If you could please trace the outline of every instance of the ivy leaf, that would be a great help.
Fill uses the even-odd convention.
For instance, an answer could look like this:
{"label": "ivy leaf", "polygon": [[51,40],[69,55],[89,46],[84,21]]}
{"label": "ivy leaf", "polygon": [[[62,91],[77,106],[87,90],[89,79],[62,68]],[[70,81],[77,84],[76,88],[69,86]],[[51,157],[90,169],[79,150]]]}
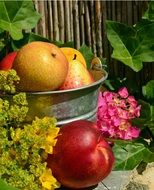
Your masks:
{"label": "ivy leaf", "polygon": [[146,85],[142,87],[142,92],[144,96],[145,97],[149,100],[152,100],[154,103],[154,80],[150,80],[152,81],[149,81]]}
{"label": "ivy leaf", "polygon": [[154,22],[151,22],[147,20],[142,20],[139,24],[134,27],[131,27],[124,24],[112,21],[107,21],[107,35],[108,39],[110,42],[113,49],[112,57],[122,62],[126,65],[130,67],[132,69],[137,72],[141,70],[143,66],[143,62],[150,62],[154,61]]}
{"label": "ivy leaf", "polygon": [[147,10],[143,16],[142,18],[145,19],[147,19],[151,21],[154,21],[154,1],[150,1],[148,5],[148,9]]}
{"label": "ivy leaf", "polygon": [[5,45],[0,39],[0,52],[5,46]]}
{"label": "ivy leaf", "polygon": [[31,42],[36,41],[40,41],[52,43],[58,46],[59,47],[74,47],[74,42],[70,41],[69,41],[65,43],[64,43],[60,41],[50,41],[49,39],[42,36],[34,33],[32,32],[28,33],[24,33],[23,35],[23,38],[19,40],[14,40],[10,43],[12,44],[12,49],[15,50],[19,49],[24,45]]}
{"label": "ivy leaf", "polygon": [[[138,102],[141,106],[141,113],[139,118],[136,118],[132,120],[132,123],[133,125],[138,127],[142,129],[143,131],[142,137],[143,136],[146,136],[146,133],[144,131],[146,131],[148,132],[148,133],[151,137],[154,136],[154,106],[150,104],[149,103],[142,100],[139,100]],[[148,128],[148,131],[147,130]]]}
{"label": "ivy leaf", "polygon": [[89,69],[91,65],[91,63],[90,65],[92,58],[93,60],[94,54],[92,52],[91,48],[90,48],[84,44],[80,47],[79,51],[81,52],[85,59],[87,64],[87,68]]}
{"label": "ivy leaf", "polygon": [[31,42],[35,41],[39,41],[50,42],[50,40],[40,35],[36,34],[32,32],[30,33],[25,33],[23,34],[23,38],[19,40],[13,40],[11,44],[12,45],[12,49],[15,50],[19,49],[24,45]]}
{"label": "ivy leaf", "polygon": [[61,41],[53,41],[51,42],[59,47],[70,47],[74,48],[74,42],[73,41],[69,41],[64,43]]}
{"label": "ivy leaf", "polygon": [[141,105],[141,111],[140,118],[145,118],[149,120],[150,120],[151,116],[151,107],[150,109],[151,105],[147,102],[142,100],[138,100],[139,105]]}
{"label": "ivy leaf", "polygon": [[150,129],[154,137],[154,106],[151,105],[150,107],[151,113],[150,114],[151,118],[149,122],[148,121],[147,125]]}
{"label": "ivy leaf", "polygon": [[120,143],[116,142],[113,148],[114,153],[116,162],[114,170],[131,170],[133,169],[143,161],[147,163],[154,162],[154,152],[151,152],[143,143],[133,142],[129,141],[131,142],[122,142]]}
{"label": "ivy leaf", "polygon": [[35,11],[33,2],[32,0],[26,1],[28,0],[24,0],[18,1],[19,0],[15,0],[13,1],[0,1],[0,28],[4,30],[9,32],[9,33],[13,39],[18,40],[22,38],[23,37],[22,32],[22,30],[34,28],[40,18],[40,14]]}
{"label": "ivy leaf", "polygon": [[11,186],[6,184],[1,178],[0,180],[0,190],[19,190],[17,188],[11,187]]}

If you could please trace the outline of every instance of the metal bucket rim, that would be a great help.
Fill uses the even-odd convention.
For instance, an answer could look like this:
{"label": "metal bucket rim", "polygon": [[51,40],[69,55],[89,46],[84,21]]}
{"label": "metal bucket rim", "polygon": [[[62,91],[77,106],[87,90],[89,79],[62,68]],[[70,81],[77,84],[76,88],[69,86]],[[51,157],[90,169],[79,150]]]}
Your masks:
{"label": "metal bucket rim", "polygon": [[69,92],[73,92],[78,91],[80,90],[89,88],[100,84],[106,80],[108,76],[108,74],[104,69],[103,72],[104,76],[100,79],[89,85],[86,85],[78,88],[65,90],[60,90],[46,91],[32,92],[26,92],[27,95],[38,95],[57,94]]}

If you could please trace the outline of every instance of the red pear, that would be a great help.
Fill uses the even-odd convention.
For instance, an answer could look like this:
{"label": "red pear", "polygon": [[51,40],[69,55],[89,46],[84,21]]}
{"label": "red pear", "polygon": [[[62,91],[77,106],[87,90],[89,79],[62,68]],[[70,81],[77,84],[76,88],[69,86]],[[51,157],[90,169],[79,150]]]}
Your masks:
{"label": "red pear", "polygon": [[73,60],[69,62],[69,67],[67,76],[63,84],[60,88],[62,90],[72,89],[81,87],[87,85],[88,85],[94,82],[94,80],[92,76],[85,66],[80,62],[77,60]]}

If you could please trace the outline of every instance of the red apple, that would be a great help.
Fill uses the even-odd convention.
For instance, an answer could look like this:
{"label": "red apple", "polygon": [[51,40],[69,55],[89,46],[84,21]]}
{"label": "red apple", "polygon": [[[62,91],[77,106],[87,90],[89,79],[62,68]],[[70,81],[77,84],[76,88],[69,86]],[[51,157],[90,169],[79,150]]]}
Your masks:
{"label": "red apple", "polygon": [[101,181],[108,176],[112,169],[114,162],[114,155],[111,148],[107,142],[103,137],[93,122],[85,120],[81,120],[79,121],[75,121],[65,125],[60,128],[60,133],[57,139],[57,142],[53,150],[53,154],[48,156],[47,163],[48,163],[48,167],[52,169],[53,174],[56,178],[63,186],[74,189],[85,188],[98,184]]}
{"label": "red apple", "polygon": [[17,54],[17,51],[13,51],[15,52],[12,52],[8,54],[1,60],[0,65],[0,70],[8,70],[12,68],[13,62]]}

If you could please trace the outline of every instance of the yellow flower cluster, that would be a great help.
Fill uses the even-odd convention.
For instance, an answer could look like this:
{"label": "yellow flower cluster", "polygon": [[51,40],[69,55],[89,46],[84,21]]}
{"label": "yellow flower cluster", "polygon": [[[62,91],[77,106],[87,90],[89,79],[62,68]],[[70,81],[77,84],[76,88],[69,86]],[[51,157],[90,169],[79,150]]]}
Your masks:
{"label": "yellow flower cluster", "polygon": [[[36,117],[32,124],[26,124],[20,128],[19,127],[15,128],[12,125],[9,129],[1,128],[4,129],[0,131],[0,136],[4,135],[4,139],[1,139],[0,147],[1,151],[0,156],[0,178],[3,178],[3,176],[8,176],[9,178],[4,178],[9,184],[15,187],[19,188],[23,190],[53,190],[60,187],[60,185],[54,177],[51,170],[47,166],[46,159],[48,154],[52,154],[53,150],[53,145],[54,147],[57,141],[56,137],[57,137],[60,129],[56,125],[56,119],[52,117],[45,117],[41,119]],[[10,137],[7,137],[7,130],[9,130]],[[9,148],[3,150],[3,149],[6,146]],[[16,170],[12,170],[13,167]],[[3,144],[7,143],[6,145]]]}
{"label": "yellow flower cluster", "polygon": [[42,184],[43,188],[42,190],[54,190],[55,188],[59,188],[60,186],[60,184],[52,174],[52,171],[50,169],[46,169],[46,170],[40,178],[39,178]]}
{"label": "yellow flower cluster", "polygon": [[[52,173],[51,169],[46,169],[39,179],[40,179],[43,189],[41,190],[54,190],[55,188],[59,188],[60,186],[60,184],[52,174]],[[57,127],[52,127],[46,132],[45,137],[46,135],[46,143],[40,148],[43,148],[44,149],[46,153],[51,154],[52,154],[53,150],[53,145],[54,147],[57,141],[57,139],[56,138],[59,132],[59,128]],[[49,125],[49,120],[45,118],[44,119],[44,123],[45,121],[46,125]],[[56,121],[53,121],[53,125],[55,122]],[[35,122],[37,123],[37,119]]]}
{"label": "yellow flower cluster", "polygon": [[[56,126],[57,120],[53,117],[45,117],[41,119],[36,117],[31,124],[24,123],[28,110],[28,104],[25,93],[16,93],[15,85],[14,84],[19,81],[19,78],[14,70],[7,71],[0,71],[0,89],[1,93],[0,102],[0,179],[3,180],[11,186],[21,190],[53,190],[60,187],[60,185],[54,177],[51,170],[47,166],[46,159],[48,155],[53,153],[53,148],[57,141],[56,137],[57,137],[60,129]],[[7,94],[10,94],[9,99]]]}

